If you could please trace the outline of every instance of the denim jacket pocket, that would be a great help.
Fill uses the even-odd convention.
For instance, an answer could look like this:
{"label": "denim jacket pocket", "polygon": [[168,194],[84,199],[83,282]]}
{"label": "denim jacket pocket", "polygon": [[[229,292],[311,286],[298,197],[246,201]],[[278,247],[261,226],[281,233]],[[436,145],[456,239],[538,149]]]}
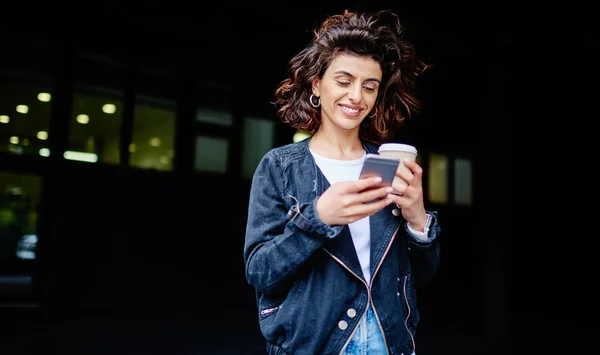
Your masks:
{"label": "denim jacket pocket", "polygon": [[272,315],[276,314],[280,307],[279,304],[278,306],[274,306],[261,309],[259,313],[259,320],[262,320]]}

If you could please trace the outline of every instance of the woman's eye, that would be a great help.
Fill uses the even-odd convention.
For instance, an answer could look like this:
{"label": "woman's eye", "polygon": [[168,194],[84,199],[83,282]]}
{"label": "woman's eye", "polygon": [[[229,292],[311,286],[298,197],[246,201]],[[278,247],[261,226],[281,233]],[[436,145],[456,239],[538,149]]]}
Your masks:
{"label": "woman's eye", "polygon": [[338,84],[344,86],[350,85],[350,82],[346,81],[338,81]]}

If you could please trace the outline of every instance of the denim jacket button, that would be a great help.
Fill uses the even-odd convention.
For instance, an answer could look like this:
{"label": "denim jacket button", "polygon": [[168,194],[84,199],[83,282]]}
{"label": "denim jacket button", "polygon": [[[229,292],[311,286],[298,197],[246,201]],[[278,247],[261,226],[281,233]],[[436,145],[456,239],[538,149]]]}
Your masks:
{"label": "denim jacket button", "polygon": [[352,308],[351,308],[347,310],[347,314],[350,318],[354,318],[356,315],[356,310]]}
{"label": "denim jacket button", "polygon": [[394,216],[399,216],[401,212],[400,211],[399,209],[394,209],[393,208],[392,213]]}
{"label": "denim jacket button", "polygon": [[338,323],[338,327],[342,330],[343,330],[347,329],[348,325],[346,321],[342,320]]}

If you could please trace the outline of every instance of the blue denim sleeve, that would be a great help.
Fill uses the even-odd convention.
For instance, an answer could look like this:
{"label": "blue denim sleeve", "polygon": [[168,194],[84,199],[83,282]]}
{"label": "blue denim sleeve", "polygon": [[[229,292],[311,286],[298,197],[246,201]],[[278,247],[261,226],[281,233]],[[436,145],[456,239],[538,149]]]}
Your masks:
{"label": "blue denim sleeve", "polygon": [[437,237],[439,226],[437,223],[437,217],[436,212],[427,212],[428,218],[425,228],[426,233],[422,234],[427,237],[424,239],[420,238],[414,234],[406,221],[404,221],[404,227],[407,233],[410,238],[410,241],[422,246],[428,245]]}
{"label": "blue denim sleeve", "polygon": [[339,226],[332,227],[325,224],[319,219],[315,209],[316,200],[301,204],[292,197],[284,194],[282,172],[278,159],[271,154],[267,154],[260,162],[253,177],[250,194],[244,246],[244,258],[247,282],[259,292],[274,288],[280,284],[291,280],[310,256],[323,245],[326,240],[339,234],[343,227]]}
{"label": "blue denim sleeve", "polygon": [[294,197],[289,196],[294,202],[294,204],[287,213],[287,217],[296,227],[305,232],[315,235],[328,238],[333,238],[339,234],[342,230],[344,226],[329,226],[321,221],[316,211],[316,206],[317,198],[309,203],[300,204]]}
{"label": "blue denim sleeve", "polygon": [[437,212],[433,212],[427,211],[431,216],[430,226],[426,240],[421,240],[411,235],[405,221],[404,224],[405,230],[408,235],[408,240],[409,256],[411,260],[411,268],[415,276],[415,281],[418,287],[424,286],[430,282],[436,273],[440,263],[440,247],[438,237],[440,233],[441,229],[438,222]]}

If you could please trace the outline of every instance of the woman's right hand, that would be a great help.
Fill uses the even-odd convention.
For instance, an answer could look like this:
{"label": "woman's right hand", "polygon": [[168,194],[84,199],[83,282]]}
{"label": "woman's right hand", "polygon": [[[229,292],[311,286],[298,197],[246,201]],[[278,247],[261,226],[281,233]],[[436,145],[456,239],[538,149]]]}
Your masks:
{"label": "woman's right hand", "polygon": [[376,187],[382,180],[378,177],[372,177],[354,181],[350,181],[335,183],[328,188],[319,198],[316,203],[316,210],[321,221],[328,225],[341,225],[348,224],[363,218],[374,214],[392,202],[387,195],[394,190],[390,187]]}

